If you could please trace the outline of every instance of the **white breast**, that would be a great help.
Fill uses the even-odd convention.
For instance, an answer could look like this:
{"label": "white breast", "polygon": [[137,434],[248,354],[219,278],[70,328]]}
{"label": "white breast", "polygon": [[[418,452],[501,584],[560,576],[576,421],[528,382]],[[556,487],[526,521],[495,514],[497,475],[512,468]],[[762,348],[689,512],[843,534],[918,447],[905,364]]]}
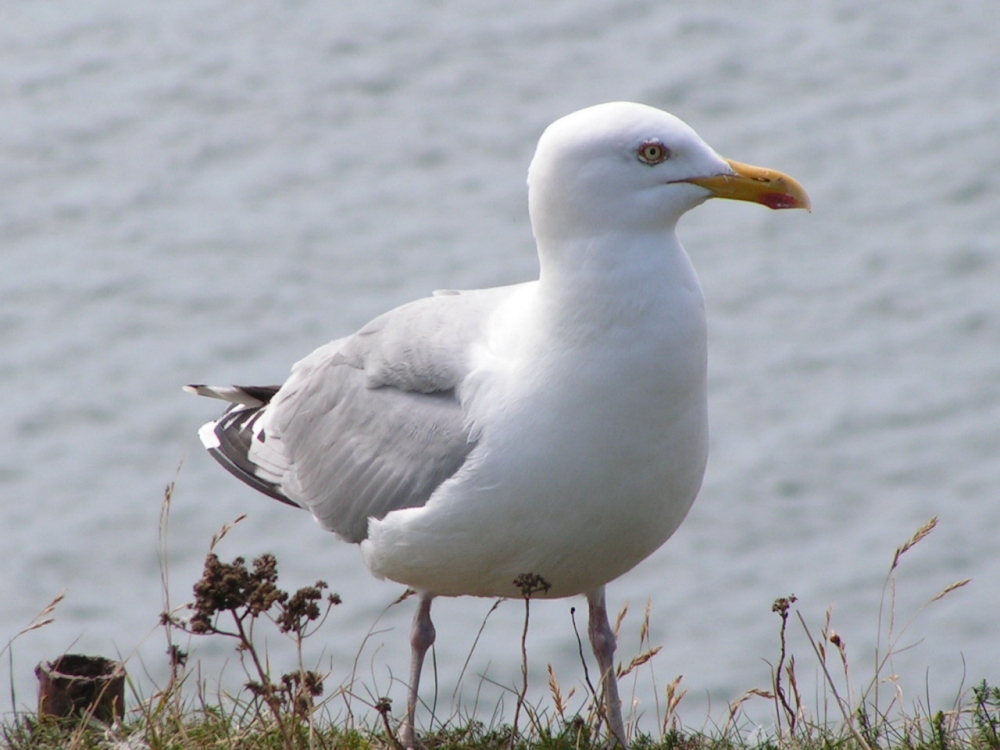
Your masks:
{"label": "white breast", "polygon": [[578,278],[566,286],[544,276],[499,311],[477,357],[477,366],[461,389],[477,446],[466,465],[437,491],[425,507],[398,511],[370,524],[370,537],[362,546],[366,561],[376,574],[441,595],[515,596],[514,578],[523,573],[537,573],[551,583],[550,597],[589,592],[626,572],[660,546],[681,523],[699,490],[707,455],[705,321],[701,291],[686,255],[676,242],[624,277],[602,275],[603,290],[587,289]]}

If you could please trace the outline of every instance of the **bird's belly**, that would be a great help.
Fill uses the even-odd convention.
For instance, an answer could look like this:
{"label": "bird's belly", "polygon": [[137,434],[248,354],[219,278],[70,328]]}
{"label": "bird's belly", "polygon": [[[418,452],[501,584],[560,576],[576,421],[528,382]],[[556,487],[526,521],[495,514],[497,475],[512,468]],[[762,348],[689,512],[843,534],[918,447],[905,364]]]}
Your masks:
{"label": "bird's belly", "polygon": [[502,418],[494,414],[490,433],[485,435],[465,468],[440,488],[425,507],[395,511],[381,521],[371,521],[369,538],[361,546],[372,572],[412,587],[442,595],[519,596],[514,580],[523,574],[540,575],[551,587],[544,596],[557,597],[589,592],[627,572],[663,544],[684,519],[700,487],[707,454],[707,412],[703,380],[692,377],[690,389],[671,389],[669,398],[656,393],[618,391],[574,402],[574,389],[566,389]]}

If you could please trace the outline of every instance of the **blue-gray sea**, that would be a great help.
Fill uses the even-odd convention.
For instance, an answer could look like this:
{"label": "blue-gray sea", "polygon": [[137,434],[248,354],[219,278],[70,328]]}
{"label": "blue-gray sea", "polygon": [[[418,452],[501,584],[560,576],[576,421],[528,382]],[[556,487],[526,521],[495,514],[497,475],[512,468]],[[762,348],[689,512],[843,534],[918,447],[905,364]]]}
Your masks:
{"label": "blue-gray sea", "polygon": [[[727,704],[754,687],[768,687],[780,651],[773,599],[790,594],[816,637],[831,606],[834,628],[845,640],[856,694],[873,678],[876,646],[908,647],[880,671],[884,690],[947,709],[964,685],[1000,679],[1000,16],[996,0],[774,3],[620,0],[347,2],[215,0],[140,3],[1,0],[0,39],[0,649],[62,591],[54,622],[17,638],[0,662],[0,684],[12,677],[19,708],[34,703],[34,665],[67,651],[122,656],[146,696],[167,674],[158,529],[164,486],[176,479],[167,546],[170,605],[188,601],[213,533],[247,513],[217,548],[223,558],[275,552],[284,583],[293,588],[324,578],[344,599],[305,651],[328,674],[328,693],[357,670],[355,712],[372,696],[387,694],[403,707],[412,600],[383,612],[403,588],[370,578],[356,549],[321,531],[308,517],[243,487],[201,450],[195,431],[219,406],[181,393],[183,383],[280,383],[294,360],[389,308],[437,289],[491,286],[532,278],[538,271],[526,211],[525,172],[537,138],[549,122],[580,107],[621,98],[672,110],[729,158],[781,169],[800,179],[814,198],[811,215],[715,200],[684,218],[680,230],[706,292],[710,330],[711,456],[703,489],[686,523],[659,552],[608,588],[612,609],[631,601],[619,656],[634,657],[643,610],[651,600],[651,642],[664,648],[623,692],[652,732],[665,685],[679,674],[689,692],[678,712],[687,726],[725,720]],[[438,714],[510,712],[520,676],[521,603],[508,601],[488,620],[453,703],[459,673],[492,601],[463,599],[436,602]],[[583,675],[568,600],[534,604],[528,641],[533,696],[544,703],[549,662],[574,706],[581,700]],[[208,684],[236,690],[244,679],[231,644],[219,638],[186,641]],[[787,631],[805,701],[823,710],[818,667],[795,616]],[[940,526],[899,562],[891,637],[884,585],[895,549],[934,515]],[[295,668],[294,648],[263,628],[275,671]],[[942,588],[968,577],[973,582],[920,610]],[[759,697],[747,704],[767,725],[774,713]],[[0,711],[12,710],[5,686]]]}

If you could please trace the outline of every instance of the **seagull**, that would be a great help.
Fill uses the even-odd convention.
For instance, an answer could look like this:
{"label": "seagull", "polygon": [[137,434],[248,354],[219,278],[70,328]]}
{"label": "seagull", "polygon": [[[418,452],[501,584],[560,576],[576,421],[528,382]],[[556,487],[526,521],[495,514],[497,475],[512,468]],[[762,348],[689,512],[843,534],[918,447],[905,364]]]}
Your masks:
{"label": "seagull", "polygon": [[513,597],[529,575],[537,585],[533,598],[587,597],[589,612],[588,634],[601,674],[602,709],[612,744],[628,747],[613,662],[616,642],[606,607],[605,586],[656,551],[682,523],[700,489],[708,454],[706,315],[700,283],[675,231],[680,216],[713,197],[750,201],[775,209],[811,208],[806,190],[788,175],[722,158],[678,117],[638,103],[613,102],[582,109],[553,122],[542,134],[527,174],[529,212],[540,263],[538,280],[498,288],[438,292],[385,313],[352,334],[320,347],[293,366],[290,377],[279,387],[185,385],[185,390],[232,403],[220,418],[203,426],[198,434],[210,454],[239,479],[270,497],[310,511],[320,526],[357,545],[373,575],[406,585],[419,594],[411,635],[412,658],[402,743],[417,747],[414,719],[424,655],[436,638],[430,609],[434,596]]}

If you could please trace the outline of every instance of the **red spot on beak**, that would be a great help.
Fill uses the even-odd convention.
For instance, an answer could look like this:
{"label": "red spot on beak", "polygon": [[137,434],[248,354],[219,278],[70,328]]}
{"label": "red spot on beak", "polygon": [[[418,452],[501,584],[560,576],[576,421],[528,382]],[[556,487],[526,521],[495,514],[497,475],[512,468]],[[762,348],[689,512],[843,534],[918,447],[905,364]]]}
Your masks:
{"label": "red spot on beak", "polygon": [[793,196],[776,192],[763,193],[759,198],[760,203],[774,210],[801,208],[802,204]]}

